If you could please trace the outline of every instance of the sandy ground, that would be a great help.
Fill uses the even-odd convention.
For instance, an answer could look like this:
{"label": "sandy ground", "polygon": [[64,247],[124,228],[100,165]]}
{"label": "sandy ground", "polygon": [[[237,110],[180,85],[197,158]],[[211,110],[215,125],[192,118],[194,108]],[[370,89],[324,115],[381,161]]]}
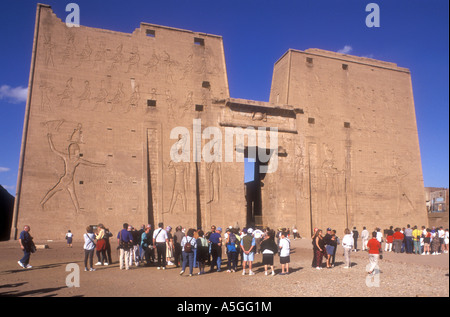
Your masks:
{"label": "sandy ground", "polygon": [[[312,255],[310,239],[292,240],[290,275],[279,275],[281,268],[278,257],[275,258],[276,276],[264,276],[264,268],[261,264],[261,255],[257,255],[254,267],[255,276],[243,276],[240,267],[236,273],[216,272],[198,276],[198,269],[194,269],[194,276],[179,275],[180,268],[169,267],[165,270],[158,270],[154,267],[134,267],[127,271],[119,269],[118,254],[113,252],[113,264],[108,266],[97,266],[96,272],[84,272],[83,260],[84,256],[82,242],[75,242],[72,248],[67,248],[65,241],[50,242],[36,241],[36,244],[48,244],[49,249],[39,249],[31,258],[32,269],[22,269],[16,262],[23,256],[17,241],[0,242],[0,296],[25,297],[180,297],[211,297],[215,298],[230,297],[254,297],[258,298],[275,297],[402,297],[449,297],[449,254],[426,256],[386,253],[379,264],[380,269],[379,280],[366,283],[368,258],[367,252],[351,253],[352,269],[344,269],[342,248],[338,248],[335,268],[316,270],[311,267]],[[66,271],[67,264],[76,263],[80,268],[80,287],[66,287],[66,277],[74,271]],[[113,251],[117,247],[113,242]]]}

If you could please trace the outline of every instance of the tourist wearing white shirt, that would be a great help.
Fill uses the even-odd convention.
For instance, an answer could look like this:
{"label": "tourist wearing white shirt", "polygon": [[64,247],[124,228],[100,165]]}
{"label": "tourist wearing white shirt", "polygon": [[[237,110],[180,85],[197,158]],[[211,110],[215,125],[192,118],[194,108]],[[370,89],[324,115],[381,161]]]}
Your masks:
{"label": "tourist wearing white shirt", "polygon": [[361,232],[362,246],[362,250],[364,251],[368,249],[367,245],[369,238],[369,231],[365,228],[367,227],[363,227],[363,231]]}
{"label": "tourist wearing white shirt", "polygon": [[290,242],[288,238],[287,237],[287,233],[283,232],[281,234],[281,238],[279,243],[280,253],[280,263],[282,268],[282,272],[279,274],[282,275],[289,274],[290,252]]}
{"label": "tourist wearing white shirt", "polygon": [[347,227],[344,232],[345,234],[342,240],[342,245],[344,249],[344,253],[346,265],[344,268],[351,268],[350,255],[350,253],[353,247],[354,241],[353,237],[350,230]]}
{"label": "tourist wearing white shirt", "polygon": [[445,230],[444,239],[444,253],[448,253],[449,245],[449,233],[448,229]]}
{"label": "tourist wearing white shirt", "polygon": [[[166,242],[168,242],[168,237],[167,233],[163,228],[163,223],[159,223],[159,228],[154,231],[153,236],[153,244],[157,251],[158,261],[158,269],[161,269],[161,263],[162,265],[162,269],[164,270],[166,266]],[[162,264],[161,262],[162,259]]]}

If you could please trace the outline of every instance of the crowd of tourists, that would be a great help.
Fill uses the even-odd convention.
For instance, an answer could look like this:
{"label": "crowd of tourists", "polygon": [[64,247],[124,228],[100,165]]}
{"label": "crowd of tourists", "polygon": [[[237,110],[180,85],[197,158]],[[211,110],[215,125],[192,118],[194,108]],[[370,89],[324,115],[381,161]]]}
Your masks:
{"label": "crowd of tourists", "polygon": [[[274,266],[274,257],[278,254],[281,267],[281,275],[289,274],[290,252],[290,243],[288,230],[273,230],[267,227],[264,231],[258,228],[234,228],[230,227],[223,231],[221,227],[211,226],[211,230],[206,232],[200,228],[196,229],[191,228],[187,229],[180,226],[176,227],[174,232],[171,226],[164,227],[163,223],[159,223],[157,228],[152,228],[152,224],[143,225],[138,229],[126,223],[117,235],[119,258],[119,268],[127,270],[134,266],[155,266],[159,270],[165,270],[169,265],[180,269],[180,276],[189,270],[188,274],[192,277],[194,268],[198,268],[198,275],[222,270],[222,255],[226,252],[227,259],[226,272],[235,273],[239,265],[242,269],[242,275],[254,275],[253,264],[255,260],[255,254],[262,254],[265,275],[275,275]],[[100,223],[94,230],[94,226],[88,226],[84,235],[85,265],[85,271],[95,271],[93,263],[94,252],[96,252],[98,261],[95,265],[109,265],[111,261],[111,245],[109,240],[114,236]]]}
{"label": "crowd of tourists", "polygon": [[[213,271],[222,271],[222,256],[225,252],[227,257],[226,272],[235,273],[240,266],[243,274],[254,275],[253,264],[255,260],[255,254],[262,254],[265,275],[275,275],[274,266],[274,257],[278,254],[281,267],[281,275],[289,274],[290,252],[290,239],[301,238],[297,229],[280,228],[276,230],[246,227],[242,229],[230,227],[223,231],[221,227],[213,226],[206,232],[200,228],[196,229],[177,226],[174,232],[170,226],[164,227],[163,223],[159,223],[157,228],[152,228],[152,224],[142,225],[139,229],[125,223],[116,236],[118,247],[120,269],[128,270],[134,266],[155,266],[160,270],[165,270],[167,266],[181,268],[180,276],[188,269],[192,277],[194,268],[198,268],[198,275]],[[380,228],[376,228],[370,233],[365,226],[360,234],[355,226],[352,230],[346,228],[341,240],[336,231],[328,227],[325,233],[320,229],[315,228],[312,238],[313,259],[312,267],[319,270],[323,268],[323,261],[328,269],[335,267],[335,258],[338,246],[342,247],[345,261],[344,269],[351,268],[350,253],[359,251],[357,242],[360,238],[362,251],[367,251],[373,267],[383,252],[390,252],[423,255],[438,255],[449,251],[449,230],[444,228],[427,228],[408,225],[404,228],[396,228],[392,226],[382,232]],[[94,254],[97,258],[96,266],[112,264],[112,253],[110,240],[114,235],[102,224],[95,226],[88,226],[84,235],[84,261],[85,271],[94,271]],[[35,250],[29,226],[25,226],[19,239],[24,256],[18,263],[22,268],[32,268],[29,262],[30,256]],[[67,247],[72,247],[73,235],[69,230],[66,235]]]}
{"label": "crowd of tourists", "polygon": [[[325,236],[321,229],[314,229],[314,233],[312,237],[313,253],[314,253],[312,267],[318,269],[322,269],[322,263],[325,258],[327,268],[333,268],[335,264],[335,256],[338,245],[342,245],[344,253],[345,263],[344,269],[351,268],[350,256],[351,252],[358,252],[358,240],[360,237],[362,243],[361,250],[368,252],[372,267],[376,265],[375,255],[379,258],[383,252],[382,246],[384,242],[384,252],[390,252],[423,255],[439,255],[443,253],[448,253],[449,247],[449,231],[440,227],[427,228],[424,226],[420,229],[416,226],[412,227],[408,224],[407,227],[401,228],[391,226],[382,233],[380,228],[376,228],[370,233],[365,226],[360,234],[355,226],[351,232],[347,227],[341,242],[334,229],[328,228]],[[373,272],[372,268],[369,273]]]}

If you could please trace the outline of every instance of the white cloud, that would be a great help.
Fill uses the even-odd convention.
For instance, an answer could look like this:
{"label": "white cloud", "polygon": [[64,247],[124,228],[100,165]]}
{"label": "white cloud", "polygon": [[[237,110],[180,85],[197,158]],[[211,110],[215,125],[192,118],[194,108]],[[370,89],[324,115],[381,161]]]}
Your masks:
{"label": "white cloud", "polygon": [[8,191],[11,195],[15,195],[16,186],[14,185],[1,185],[2,187]]}
{"label": "white cloud", "polygon": [[344,54],[348,54],[353,50],[352,46],[348,45],[345,45],[344,48],[341,49],[336,52],[339,53]]}
{"label": "white cloud", "polygon": [[28,89],[25,87],[20,86],[16,87],[12,87],[8,85],[3,85],[1,86],[0,87],[0,101],[1,99],[5,99],[8,101],[12,103],[17,103],[26,102]]}
{"label": "white cloud", "polygon": [[8,172],[10,169],[11,168],[3,167],[0,166],[0,172]]}
{"label": "white cloud", "polygon": [[370,54],[368,55],[360,56],[366,58],[375,59],[374,54]]}

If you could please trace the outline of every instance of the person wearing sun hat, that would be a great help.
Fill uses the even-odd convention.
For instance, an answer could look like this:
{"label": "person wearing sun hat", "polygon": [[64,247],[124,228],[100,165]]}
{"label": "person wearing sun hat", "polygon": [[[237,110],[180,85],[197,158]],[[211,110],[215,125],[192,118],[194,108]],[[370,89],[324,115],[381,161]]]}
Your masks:
{"label": "person wearing sun hat", "polygon": [[241,248],[243,251],[243,271],[242,275],[245,275],[245,271],[246,265],[247,263],[249,267],[249,275],[254,275],[254,272],[252,270],[252,264],[254,260],[255,247],[256,245],[254,237],[252,235],[253,229],[251,228],[245,229],[245,227],[243,232],[247,234],[241,239]]}

